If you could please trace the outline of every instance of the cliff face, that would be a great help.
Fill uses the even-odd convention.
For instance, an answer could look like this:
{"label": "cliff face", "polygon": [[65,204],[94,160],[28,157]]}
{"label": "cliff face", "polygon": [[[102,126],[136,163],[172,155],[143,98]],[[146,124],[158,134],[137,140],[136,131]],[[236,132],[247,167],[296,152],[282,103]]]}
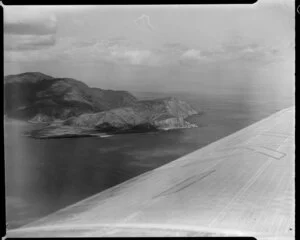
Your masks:
{"label": "cliff face", "polygon": [[169,97],[165,98],[157,99],[152,100],[142,101],[135,105],[135,109],[140,112],[143,112],[143,114],[148,115],[149,119],[153,121],[158,121],[174,117],[178,118],[182,118],[184,119],[191,115],[196,114],[197,114],[197,110],[196,112],[190,105],[185,102],[180,100],[173,97]]}
{"label": "cliff face", "polygon": [[37,114],[34,118],[30,119],[30,122],[33,123],[49,123],[53,121],[54,120],[53,118],[43,114]]}
{"label": "cliff face", "polygon": [[196,126],[185,121],[184,119],[189,116],[197,113],[194,109],[185,102],[172,98],[167,98],[163,99],[158,99],[151,101],[142,101],[137,103],[131,107],[113,109],[111,110],[93,114],[83,114],[75,118],[70,118],[63,123],[64,125],[78,127],[88,127],[97,129],[98,131],[111,132],[120,132],[131,131],[134,129],[144,129],[145,131],[148,129],[170,129],[179,128],[196,127]]}
{"label": "cliff face", "polygon": [[[160,99],[154,101],[153,106],[151,106],[151,102],[143,103],[145,102],[138,102],[135,106],[131,107],[118,108],[96,113],[86,113],[76,117],[72,117],[58,124],[54,123],[42,129],[32,131],[30,135],[36,138],[51,138],[74,137],[93,136],[102,133],[110,134],[129,133],[144,132],[173,129],[197,127],[197,126],[186,121],[184,117],[197,113],[190,106],[185,103],[182,106],[177,99]],[[171,110],[168,106],[172,106]],[[184,106],[189,106],[186,108],[182,107]]]}
{"label": "cliff face", "polygon": [[33,118],[38,120],[38,116],[43,115],[43,118],[56,119],[66,119],[73,116],[78,116],[84,113],[89,113],[103,111],[113,108],[126,106],[134,104],[138,100],[132,95],[125,91],[118,91],[106,90],[95,88],[90,88],[85,84],[74,79],[66,78],[54,78],[41,73],[33,72],[14,75],[9,75],[4,78],[4,88],[5,114],[9,117],[29,120]]}
{"label": "cliff face", "polygon": [[175,118],[170,118],[158,121],[155,121],[155,127],[156,125],[158,129],[162,129],[166,130],[171,129],[183,128],[187,128],[198,127],[194,124],[192,124],[186,121],[182,118],[177,118],[173,117]]}

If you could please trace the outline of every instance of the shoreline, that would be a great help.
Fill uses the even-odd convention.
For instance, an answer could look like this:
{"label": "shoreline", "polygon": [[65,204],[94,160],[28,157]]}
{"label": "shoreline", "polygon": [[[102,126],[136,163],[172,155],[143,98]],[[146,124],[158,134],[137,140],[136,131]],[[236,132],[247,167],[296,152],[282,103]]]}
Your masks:
{"label": "shoreline", "polygon": [[9,124],[21,126],[36,127],[36,128],[23,132],[22,136],[27,137],[34,139],[53,139],[76,138],[84,138],[93,137],[104,138],[113,136],[118,135],[132,134],[155,133],[186,129],[199,127],[198,125],[190,123],[190,126],[178,127],[169,127],[153,129],[149,130],[145,129],[132,129],[109,131],[106,132],[98,130],[94,128],[72,127],[73,126],[60,125],[61,121],[56,121],[49,123],[28,121],[24,120],[10,118],[4,117],[4,124]]}
{"label": "shoreline", "polygon": [[[103,138],[110,137],[118,135],[137,134],[150,133],[159,133],[185,129],[193,128],[197,128],[199,126],[193,126],[191,127],[185,127],[165,128],[159,129],[147,131],[148,130],[127,130],[123,131],[107,132],[100,132],[94,129],[78,129],[74,128],[74,129],[71,128],[69,133],[56,134],[54,133],[38,133],[39,130],[34,130],[26,136],[35,139],[53,139],[74,138],[81,138],[94,137]],[[83,132],[72,133],[70,132],[73,130],[81,131]],[[61,129],[56,129],[53,131],[58,130],[63,130]],[[37,134],[34,133],[34,131],[37,131]],[[84,132],[86,131],[92,131],[90,132]]]}

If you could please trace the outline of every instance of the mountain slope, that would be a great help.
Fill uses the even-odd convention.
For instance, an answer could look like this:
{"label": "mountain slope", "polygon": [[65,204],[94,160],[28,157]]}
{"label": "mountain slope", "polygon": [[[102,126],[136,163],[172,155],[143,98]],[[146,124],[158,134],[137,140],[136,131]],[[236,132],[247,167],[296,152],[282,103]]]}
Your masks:
{"label": "mountain slope", "polygon": [[190,106],[185,102],[172,98],[167,98],[144,102],[145,101],[138,102],[133,106],[113,109],[106,111],[95,113],[84,113],[77,117],[72,117],[60,123],[54,123],[42,129],[36,130],[30,133],[29,135],[36,138],[50,138],[73,137],[92,136],[104,133],[114,134],[123,133],[145,132],[172,129],[197,127],[197,126],[186,121],[185,118],[189,116],[198,113]]}
{"label": "mountain slope", "polygon": [[16,75],[9,75],[4,78],[4,90],[5,114],[9,117],[30,120],[28,119],[36,118],[41,119],[36,116],[43,116],[42,119],[66,119],[72,116],[77,116],[83,113],[104,111],[113,108],[128,106],[133,104],[138,100],[132,95],[125,91],[118,91],[106,90],[95,88],[91,88],[79,81],[69,78],[54,78],[38,72],[29,72]]}
{"label": "mountain slope", "polygon": [[[68,78],[54,78],[38,72],[29,72],[16,75],[9,75],[4,78],[5,114],[8,117],[23,119],[34,123],[39,122],[48,122],[53,123],[46,127],[33,132],[29,135],[37,137],[48,137],[79,136],[88,135],[101,132],[110,133],[140,132],[167,129],[194,127],[196,126],[184,120],[189,116],[197,113],[190,105],[185,102],[172,97],[150,100],[139,101],[132,95],[125,91],[104,90],[99,88],[91,88],[84,83],[74,79]],[[62,120],[59,124],[56,120]]]}
{"label": "mountain slope", "polygon": [[165,127],[170,127],[171,122],[178,122],[178,124],[184,124],[184,119],[189,116],[197,113],[193,108],[186,103],[180,100],[173,98],[164,98],[162,99],[158,99],[146,101],[142,101],[138,102],[133,106],[113,109],[106,111],[98,113],[90,114],[83,114],[75,118],[71,118],[65,121],[63,125],[69,125],[79,127],[94,127],[98,129],[101,129],[109,125],[113,128],[130,128],[134,126],[146,124],[150,124],[156,127],[163,128],[164,125],[168,125]]}

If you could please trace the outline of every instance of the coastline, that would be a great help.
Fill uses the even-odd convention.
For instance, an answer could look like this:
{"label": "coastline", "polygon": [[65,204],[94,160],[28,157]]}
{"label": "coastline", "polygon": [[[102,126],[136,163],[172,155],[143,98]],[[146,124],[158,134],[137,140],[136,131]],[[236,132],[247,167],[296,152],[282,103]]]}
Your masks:
{"label": "coastline", "polygon": [[109,131],[106,132],[98,130],[94,128],[84,128],[68,126],[56,125],[51,125],[41,129],[37,129],[27,132],[27,136],[36,139],[51,139],[72,138],[95,137],[105,138],[106,137],[110,137],[115,135],[132,134],[142,133],[157,132],[162,132],[183,129],[194,128],[199,127],[195,124],[191,124],[191,125],[183,127],[178,127],[160,128],[148,130],[146,129],[132,129]]}
{"label": "coastline", "polygon": [[23,120],[4,117],[4,123],[9,124],[16,125],[16,127],[28,127],[29,129],[23,132],[22,136],[37,139],[53,139],[76,138],[98,137],[102,138],[114,136],[114,135],[129,134],[156,132],[161,132],[200,127],[195,124],[191,123],[184,126],[180,126],[160,127],[148,129],[144,128],[140,129],[131,128],[127,129],[118,129],[109,131],[100,130],[95,128],[87,127],[77,127],[73,126],[63,125],[61,120],[57,120],[52,122],[46,122],[30,121]]}

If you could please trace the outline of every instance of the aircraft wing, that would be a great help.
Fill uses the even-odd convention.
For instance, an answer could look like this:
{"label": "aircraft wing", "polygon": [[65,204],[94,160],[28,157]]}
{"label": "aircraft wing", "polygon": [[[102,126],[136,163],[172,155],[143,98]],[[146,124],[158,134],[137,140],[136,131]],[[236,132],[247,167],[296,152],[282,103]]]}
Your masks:
{"label": "aircraft wing", "polygon": [[246,128],[180,158],[170,163],[136,177],[52,214],[44,218],[19,228],[7,232],[7,237],[61,237],[84,236],[90,237],[99,236],[237,236],[253,236],[259,239],[293,239],[295,235],[295,150],[294,138],[295,128],[295,108],[291,107],[278,112]]}

